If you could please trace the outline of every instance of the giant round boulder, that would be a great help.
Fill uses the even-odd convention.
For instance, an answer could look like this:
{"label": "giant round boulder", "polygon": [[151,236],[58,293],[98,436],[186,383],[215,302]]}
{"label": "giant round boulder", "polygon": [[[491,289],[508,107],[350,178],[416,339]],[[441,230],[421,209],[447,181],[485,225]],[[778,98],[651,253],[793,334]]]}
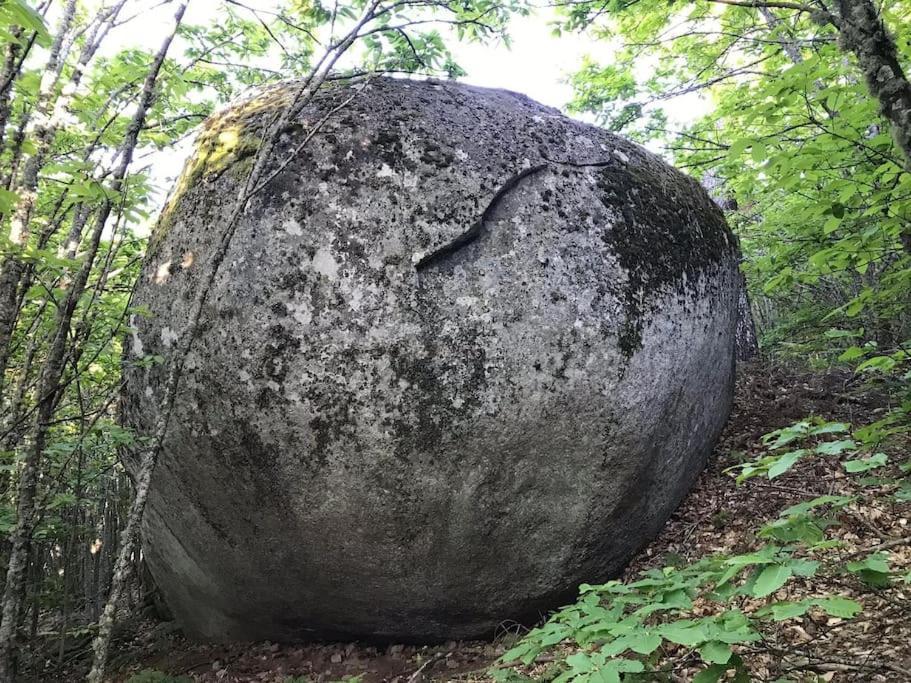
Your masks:
{"label": "giant round boulder", "polygon": [[[699,185],[641,147],[515,93],[440,82],[377,78],[365,83],[329,84],[283,132],[267,169],[271,178],[244,210],[209,294],[195,342],[182,367],[182,378],[144,518],[144,552],[151,571],[171,610],[191,636],[213,640],[351,638],[414,642],[492,636],[501,624],[532,621],[574,595],[578,584],[615,577],[640,547],[653,538],[697,478],[728,415],[732,393],[739,279],[737,245],[720,211]],[[126,346],[124,422],[141,434],[151,434],[158,419],[170,364],[263,134],[296,86],[289,84],[268,89],[210,119],[150,241]]]}

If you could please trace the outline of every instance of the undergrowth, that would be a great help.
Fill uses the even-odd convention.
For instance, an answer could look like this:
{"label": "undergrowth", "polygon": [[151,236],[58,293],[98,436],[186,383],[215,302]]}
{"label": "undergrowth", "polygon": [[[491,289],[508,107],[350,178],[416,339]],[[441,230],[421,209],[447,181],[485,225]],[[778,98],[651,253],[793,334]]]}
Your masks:
{"label": "undergrowth", "polygon": [[911,584],[908,556],[897,557],[911,545],[911,537],[895,537],[862,548],[837,532],[856,506],[898,505],[904,511],[911,500],[911,462],[902,448],[911,429],[911,399],[876,421],[858,426],[811,417],[764,435],[760,452],[725,470],[740,486],[753,479],[776,480],[802,465],[822,459],[837,460],[838,475],[846,480],[837,492],[805,498],[755,525],[756,546],[747,554],[716,553],[691,562],[674,561],[642,572],[631,580],[581,586],[579,601],[560,610],[513,645],[490,672],[498,683],[540,680],[556,683],[618,683],[622,681],[691,680],[695,683],[772,679],[757,675],[750,662],[773,659],[778,681],[815,680],[819,672],[835,670],[885,674],[885,680],[901,680],[909,674],[888,660],[849,660],[834,654],[823,659],[774,635],[777,629],[810,620],[842,624],[863,615],[865,596]]}

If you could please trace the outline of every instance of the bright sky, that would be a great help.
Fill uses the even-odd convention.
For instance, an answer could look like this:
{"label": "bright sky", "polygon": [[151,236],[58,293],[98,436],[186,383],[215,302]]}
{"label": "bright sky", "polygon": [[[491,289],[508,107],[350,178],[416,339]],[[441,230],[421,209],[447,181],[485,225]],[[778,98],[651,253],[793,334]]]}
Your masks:
{"label": "bright sky", "polygon": [[[525,94],[542,103],[563,110],[573,95],[567,79],[587,55],[602,63],[610,63],[611,49],[607,43],[595,40],[584,34],[555,36],[550,26],[555,16],[550,9],[539,13],[514,19],[510,26],[511,46],[507,48],[501,44],[471,44],[448,41],[457,61],[468,74],[462,81],[478,86],[509,89]],[[173,24],[173,5],[166,5],[144,13],[141,18],[122,27],[107,45],[106,51],[139,45],[154,51]],[[163,195],[169,190],[190,151],[190,144],[183,144],[167,152],[158,154],[143,163],[153,163],[153,176]],[[695,95],[665,105],[671,125],[679,126],[690,122],[707,110],[707,103]],[[188,24],[209,24],[219,4],[209,0],[192,0],[184,20]],[[258,1],[250,5],[269,7],[271,0]]]}
{"label": "bright sky", "polygon": [[[518,17],[509,27],[512,40],[510,49],[501,44],[460,43],[449,41],[458,62],[468,74],[462,81],[478,86],[507,89],[523,93],[547,105],[563,109],[573,95],[566,78],[581,64],[583,56],[588,54],[606,61],[611,57],[606,45],[581,35],[555,37],[549,25],[553,14]],[[111,51],[130,45],[142,45],[150,49],[156,48],[172,25],[173,7],[165,6],[154,10],[137,22],[132,22],[119,30],[119,35],[105,47]],[[191,144],[182,144],[169,151],[157,154],[143,162],[153,164],[153,179],[162,192],[162,200],[173,184],[191,150]],[[211,0],[192,0],[184,20],[188,24],[206,24],[211,21],[215,5]]]}
{"label": "bright sky", "polygon": [[[552,10],[542,10],[529,16],[515,18],[510,25],[511,47],[507,48],[501,44],[473,44],[448,41],[458,62],[469,74],[462,81],[475,85],[508,89],[523,93],[545,104],[563,109],[573,93],[566,80],[580,65],[584,56],[589,55],[601,63],[610,63],[611,50],[608,44],[580,33],[554,36],[550,25],[555,16]],[[172,25],[173,5],[166,5],[149,11],[139,19],[119,29],[119,35],[107,45],[108,49],[118,49],[126,45],[139,45],[155,49]],[[209,24],[220,4],[211,0],[192,0],[185,16],[185,24]],[[670,107],[669,115],[672,120],[684,123],[705,112],[707,105],[697,98],[687,98],[677,106]],[[269,7],[275,0],[256,0],[251,6]]]}
{"label": "bright sky", "polygon": [[549,25],[551,18],[546,15],[532,15],[514,20],[510,29],[512,40],[511,49],[501,45],[455,44],[453,48],[459,63],[469,74],[462,81],[475,85],[515,90],[545,104],[562,109],[573,96],[566,79],[581,65],[583,57],[590,55],[601,61],[610,61],[610,51],[606,44],[594,41],[584,35],[555,37]]}
{"label": "bright sky", "polygon": [[[608,61],[610,53],[605,44],[594,41],[583,35],[555,37],[549,25],[555,15],[549,10],[544,13],[513,19],[509,29],[512,39],[511,49],[495,44],[488,45],[448,42],[460,64],[469,74],[463,81],[479,86],[505,88],[521,92],[547,105],[562,108],[571,97],[571,91],[564,79],[578,67],[586,53]],[[157,45],[171,24],[173,10],[169,5],[154,11],[129,30],[134,34],[120,38],[126,42]],[[193,24],[205,24],[211,21],[216,5],[212,0],[192,0],[184,21]],[[273,0],[259,0],[248,4],[258,7],[268,7]]]}

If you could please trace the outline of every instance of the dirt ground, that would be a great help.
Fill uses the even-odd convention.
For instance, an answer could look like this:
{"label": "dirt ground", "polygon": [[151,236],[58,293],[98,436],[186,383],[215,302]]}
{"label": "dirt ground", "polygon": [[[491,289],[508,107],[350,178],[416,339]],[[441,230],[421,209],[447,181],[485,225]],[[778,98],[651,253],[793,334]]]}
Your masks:
{"label": "dirt ground", "polygon": [[[748,552],[759,543],[754,533],[761,520],[775,517],[782,508],[818,494],[850,493],[855,482],[846,476],[836,459],[805,463],[774,481],[758,477],[739,487],[724,469],[759,450],[761,435],[810,415],[860,424],[879,419],[893,404],[887,389],[867,387],[863,379],[844,372],[812,373],[757,363],[740,371],[733,414],[708,468],[657,539],[647,546],[628,568],[627,575],[674,560],[690,560],[716,552]],[[502,634],[493,642],[453,642],[433,647],[393,646],[380,648],[356,643],[287,645],[268,643],[242,643],[225,646],[188,643],[170,624],[135,618],[122,627],[112,659],[113,680],[123,681],[148,668],[193,681],[314,682],[355,680],[365,683],[418,683],[424,681],[486,681],[486,670],[523,630],[505,625]],[[852,621],[815,616],[784,622],[759,648],[740,651],[758,680],[772,680],[787,675],[796,680],[855,681],[911,681],[911,586],[903,584],[875,592],[848,576],[828,576],[821,579],[789,581],[779,599],[839,592],[862,602],[865,611]],[[889,503],[870,508],[848,507],[835,533],[845,544],[845,554],[908,537],[911,504]],[[46,670],[36,675],[36,680],[79,680],[86,658],[74,657],[66,672]],[[911,568],[911,550],[906,542],[890,548],[893,567]],[[525,672],[533,678],[547,678],[547,657]],[[673,676],[670,680],[688,681],[695,669]],[[891,460],[906,460],[911,450],[906,448]],[[784,651],[791,653],[787,658],[771,653]]]}

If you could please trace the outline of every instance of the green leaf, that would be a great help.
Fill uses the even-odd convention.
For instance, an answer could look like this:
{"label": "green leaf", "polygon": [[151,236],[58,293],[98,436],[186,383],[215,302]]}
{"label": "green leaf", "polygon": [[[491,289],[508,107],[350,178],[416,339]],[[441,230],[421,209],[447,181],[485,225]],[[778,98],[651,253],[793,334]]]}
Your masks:
{"label": "green leaf", "polygon": [[810,434],[814,436],[837,433],[844,433],[850,431],[851,425],[846,423],[836,422],[828,422],[813,428],[810,430]]}
{"label": "green leaf", "polygon": [[897,360],[889,356],[876,356],[868,359],[859,365],[856,369],[857,372],[862,372],[872,370],[885,373],[894,369],[897,364]]}
{"label": "green leaf", "polygon": [[865,349],[857,346],[851,346],[838,356],[838,360],[844,362],[850,361],[864,356],[867,352]]}
{"label": "green leaf", "polygon": [[619,672],[624,673],[639,673],[643,672],[645,667],[641,661],[632,659],[626,659],[620,658],[611,660],[608,664],[614,668]]}
{"label": "green leaf", "polygon": [[783,586],[792,574],[792,569],[788,566],[779,564],[766,567],[762,570],[756,579],[752,591],[753,597],[765,597],[773,593]]}
{"label": "green leaf", "polygon": [[592,671],[594,667],[591,657],[587,654],[582,652],[578,652],[566,657],[566,664],[572,668],[575,672],[582,673]]}
{"label": "green leaf", "polygon": [[788,507],[780,513],[779,517],[788,517],[807,513],[818,507],[831,504],[837,507],[843,506],[853,501],[854,497],[834,495],[823,495],[807,501]]}
{"label": "green leaf", "polygon": [[38,43],[43,46],[49,45],[51,39],[41,15],[36,11],[24,0],[7,0],[0,4],[0,24],[11,25],[18,25],[28,30],[36,32]]}
{"label": "green leaf", "polygon": [[531,664],[541,651],[539,646],[527,640],[522,640],[515,646],[502,655],[501,660],[506,663],[515,662],[520,662],[527,666]]}
{"label": "green leaf", "polygon": [[887,556],[882,553],[873,553],[862,560],[849,562],[846,566],[847,570],[852,573],[857,574],[862,581],[873,587],[887,587],[890,583],[890,570]]}
{"label": "green leaf", "polygon": [[880,552],[871,554],[862,560],[848,563],[847,567],[849,571],[870,570],[883,573],[889,573],[888,559],[886,555]]}
{"label": "green leaf", "polygon": [[807,452],[804,448],[788,452],[782,455],[769,467],[767,475],[770,480],[782,475],[792,468]]}
{"label": "green leaf", "polygon": [[723,587],[741,572],[745,568],[741,565],[734,565],[727,568],[724,573],[720,576],[715,585],[716,590]]}
{"label": "green leaf", "polygon": [[0,187],[0,211],[5,215],[10,215],[18,200],[18,193]]}
{"label": "green leaf", "polygon": [[746,138],[742,138],[734,141],[727,150],[727,154],[728,158],[734,160],[745,152],[746,149],[752,145],[752,140]]}
{"label": "green leaf", "polygon": [[893,494],[894,499],[899,502],[907,502],[911,501],[911,482],[905,482],[902,483],[898,490]]}
{"label": "green leaf", "polygon": [[692,683],[717,683],[724,675],[727,671],[728,667],[718,664],[714,664],[696,674],[692,680]]}
{"label": "green leaf", "polygon": [[803,439],[811,433],[811,424],[807,421],[802,421],[792,425],[772,432],[762,437],[763,443],[767,445],[770,449],[778,449],[794,441]]}
{"label": "green leaf", "polygon": [[699,647],[699,653],[704,662],[711,664],[725,664],[730,660],[732,653],[731,647],[727,644],[715,641],[710,641]]}
{"label": "green leaf", "polygon": [[617,668],[606,665],[605,666],[592,672],[586,676],[577,678],[576,680],[583,680],[587,683],[620,683],[621,679],[619,673],[616,669]]}
{"label": "green leaf", "polygon": [[879,452],[867,458],[863,458],[844,462],[843,466],[846,472],[853,473],[864,472],[884,466],[888,460],[888,456],[884,453]]}
{"label": "green leaf", "polygon": [[815,449],[817,453],[824,455],[837,455],[847,450],[855,450],[857,446],[856,442],[850,439],[845,440],[832,441],[819,444]]}
{"label": "green leaf", "polygon": [[804,577],[811,577],[815,575],[820,565],[820,562],[803,558],[796,558],[788,561],[787,565],[792,571],[794,575]]}
{"label": "green leaf", "polygon": [[770,616],[775,621],[781,621],[801,616],[806,613],[809,607],[808,603],[802,601],[798,602],[782,601],[767,606],[756,611],[757,616]]}
{"label": "green leaf", "polygon": [[824,534],[822,526],[813,518],[808,515],[797,515],[792,517],[777,520],[761,528],[759,536],[765,538],[771,537],[787,543],[798,542],[809,544],[814,544],[823,540]]}
{"label": "green leaf", "polygon": [[662,625],[658,628],[658,632],[666,639],[674,643],[688,647],[694,647],[704,642],[708,639],[708,632],[705,623],[682,620]]}
{"label": "green leaf", "polygon": [[646,632],[642,632],[628,637],[628,648],[633,651],[645,655],[650,654],[657,649],[661,645],[662,639],[658,634]]}
{"label": "green leaf", "polygon": [[725,564],[731,566],[743,567],[760,564],[770,564],[776,561],[777,552],[775,548],[771,546],[765,546],[759,551],[731,557],[725,560]]}
{"label": "green leaf", "polygon": [[822,609],[832,616],[843,618],[852,618],[857,614],[862,611],[862,606],[857,602],[853,600],[839,596],[833,596],[825,598],[815,599],[814,604]]}

